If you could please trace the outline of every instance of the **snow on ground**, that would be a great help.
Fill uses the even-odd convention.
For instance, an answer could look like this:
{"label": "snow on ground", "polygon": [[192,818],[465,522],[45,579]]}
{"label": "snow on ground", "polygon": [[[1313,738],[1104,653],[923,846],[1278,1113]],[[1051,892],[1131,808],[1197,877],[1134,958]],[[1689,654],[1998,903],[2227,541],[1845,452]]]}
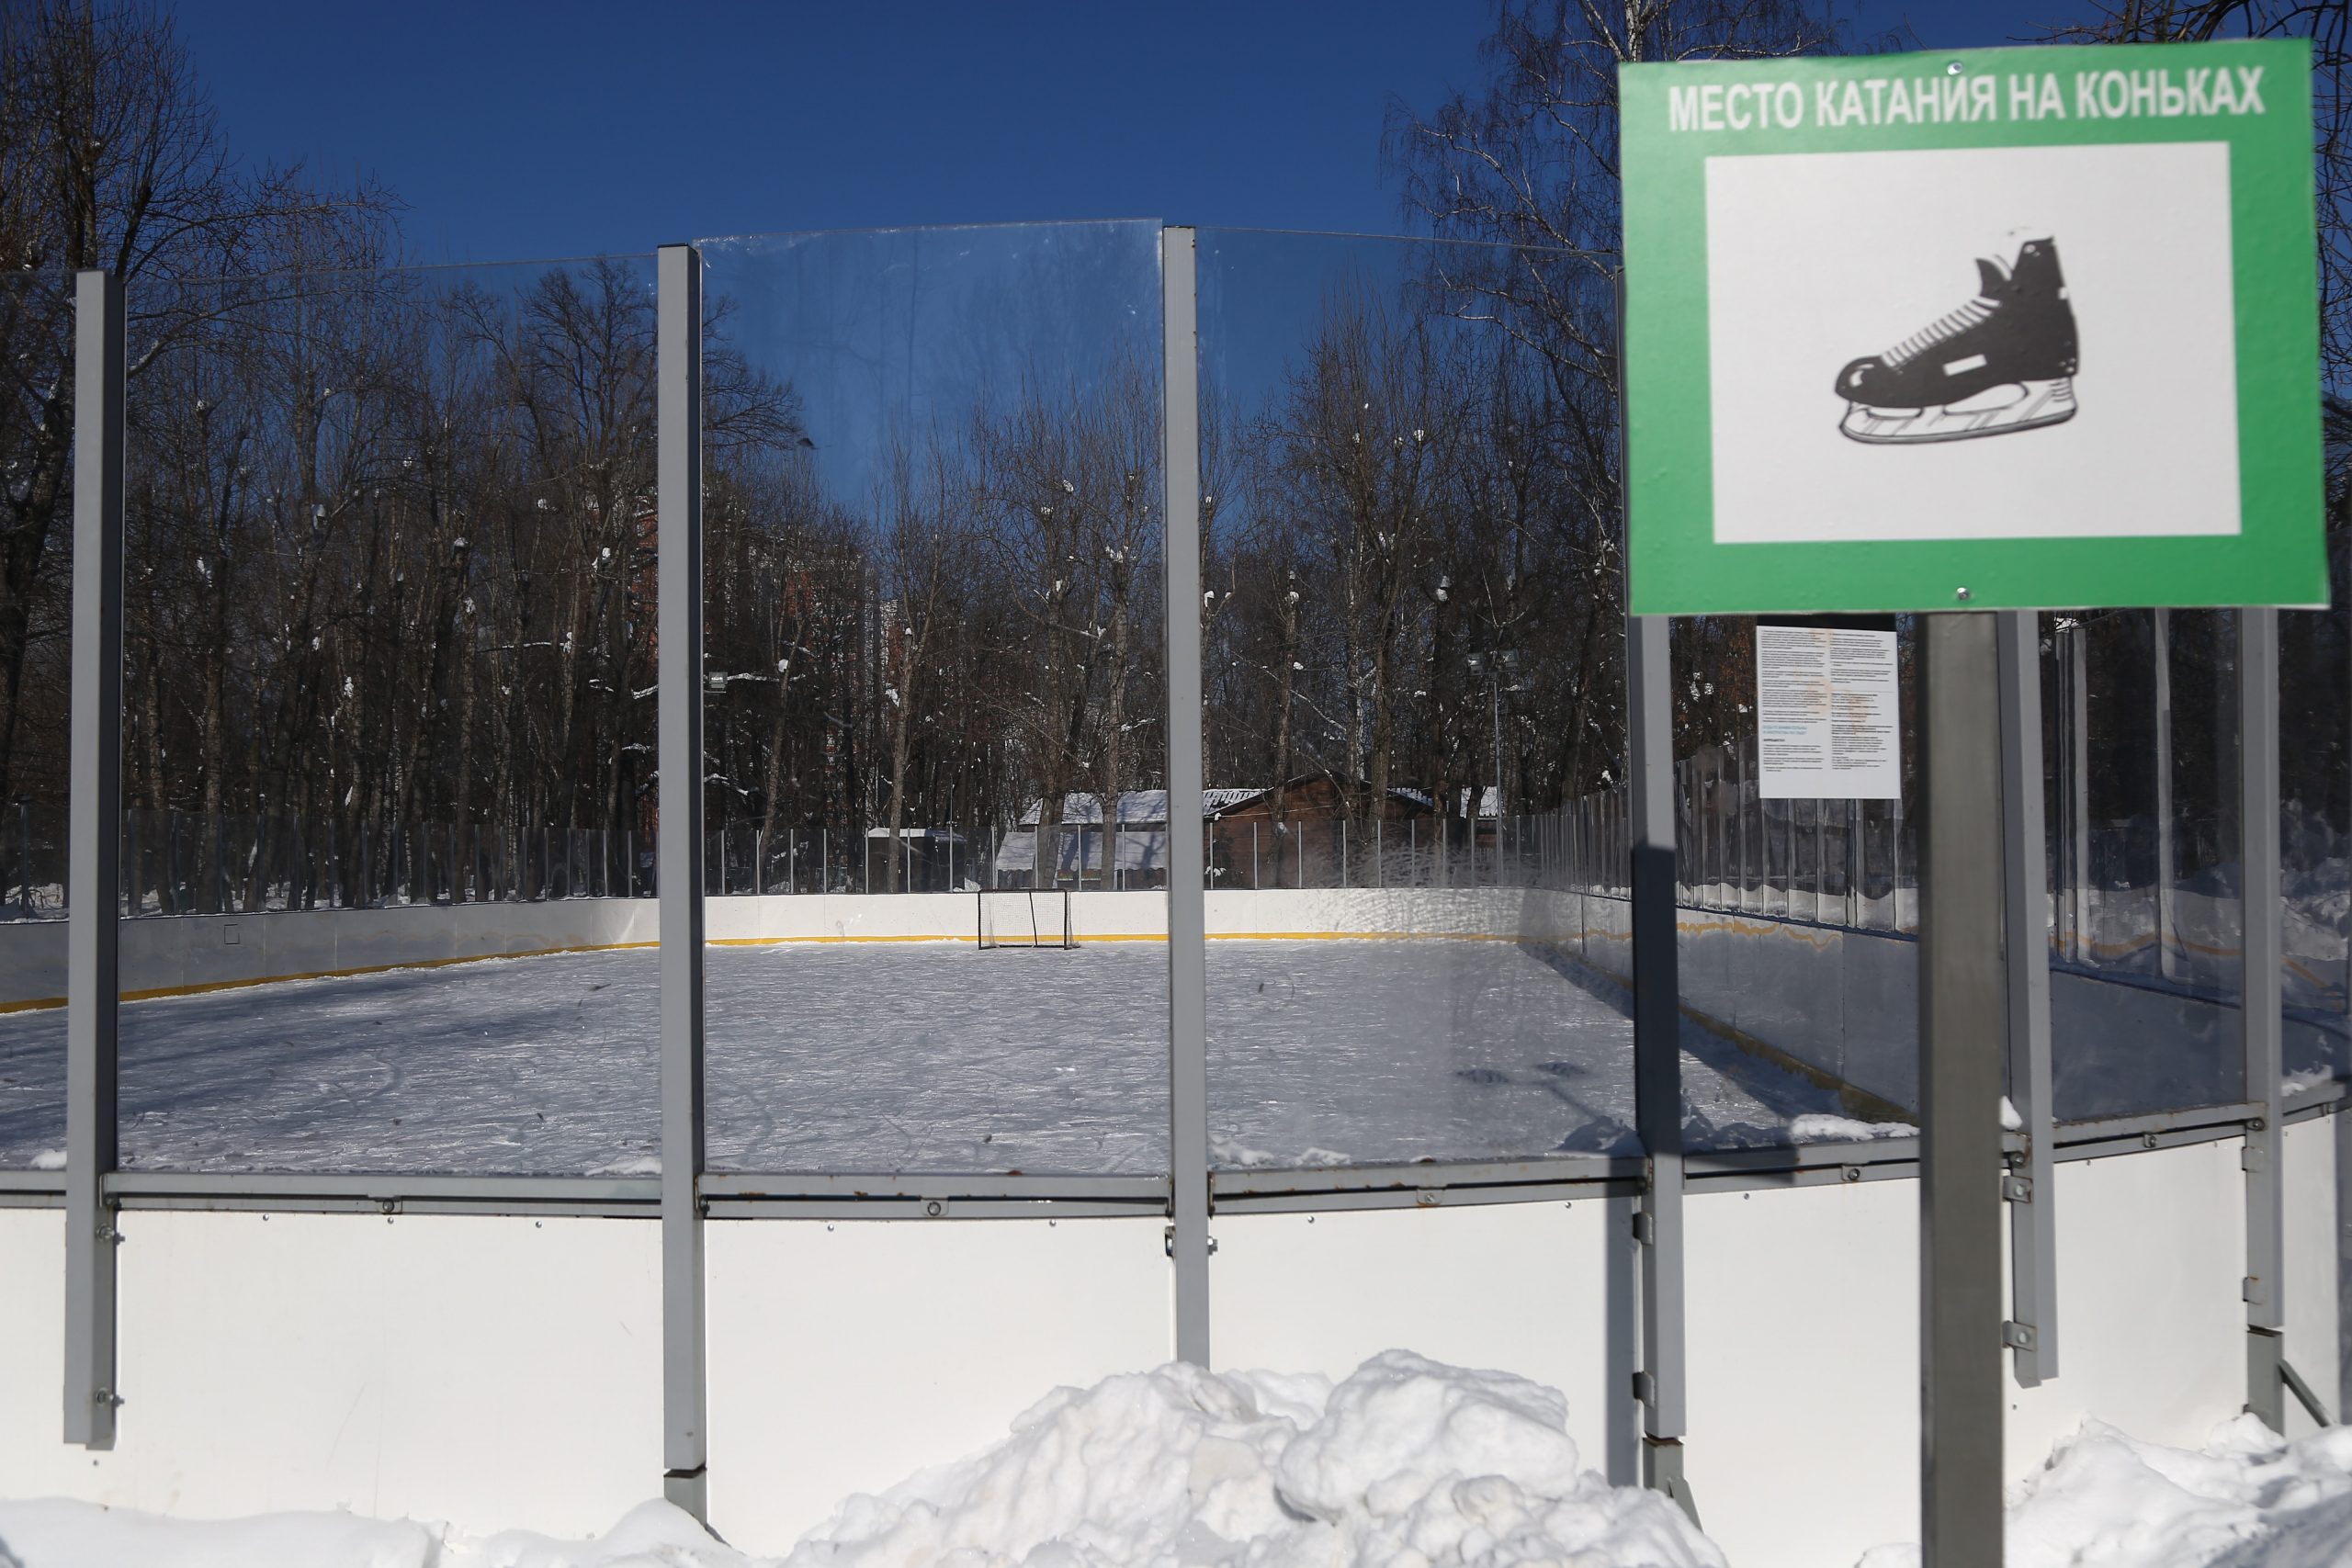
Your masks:
{"label": "snow on ground", "polygon": [[[1224,1568],[1560,1564],[1567,1568],[1723,1568],[1724,1557],[1661,1495],[1611,1485],[1580,1463],[1559,1393],[1507,1373],[1460,1370],[1392,1349],[1334,1386],[1322,1376],[1204,1371],[1180,1364],[1054,1392],[1013,1421],[1009,1435],[971,1458],[922,1472],[879,1494],[853,1495],[780,1559],[753,1558],[715,1541],[686,1516],[659,1501],[638,1506],[599,1540],[567,1543],[519,1531],[480,1537],[443,1525],[304,1512],[225,1521],[184,1521],[69,1501],[0,1502],[0,1568]],[[2165,1449],[2090,1423],[2009,1497],[2006,1545],[2012,1568],[2332,1568],[2352,1560],[2352,1430],[2338,1428],[2285,1444],[2247,1416],[2222,1426],[2201,1453]],[[1917,1568],[1916,1546],[1884,1546],[1865,1555],[1859,1568]]]}
{"label": "snow on ground", "polygon": [[1338,1568],[1338,1564],[1561,1564],[1567,1568],[1724,1568],[1723,1555],[1660,1494],[1612,1485],[1581,1465],[1558,1392],[1503,1372],[1463,1371],[1393,1350],[1372,1359],[1335,1388],[1321,1376],[1205,1372],[1182,1364],[1056,1391],[1014,1421],[1010,1435],[972,1458],[922,1472],[878,1495],[852,1496],[781,1560],[753,1560],[708,1540],[686,1517],[658,1503],[639,1507],[602,1542],[567,1544],[520,1535],[472,1539],[441,1527],[310,1513],[201,1525],[64,1503],[0,1504],[0,1562],[25,1568]]}
{"label": "snow on ground", "polygon": [[[2198,1453],[2142,1442],[2095,1422],[2059,1446],[2046,1466],[2011,1494],[2006,1543],[2009,1568],[2336,1568],[2352,1560],[2352,1428],[2334,1428],[2286,1444],[2247,1415],[2218,1427],[2207,1448]],[[1921,1555],[1914,1545],[1882,1548],[1864,1556],[1860,1568],[1917,1568]]]}
{"label": "snow on ground", "polygon": [[[280,984],[125,1005],[120,1017],[122,1160],[128,1169],[378,1170],[639,1174],[658,1170],[657,954],[628,949]],[[939,944],[715,947],[707,953],[708,1137],[715,1169],[1156,1172],[1166,1168],[1166,950],[1156,943],[1116,943],[1035,952]],[[1506,1157],[1633,1147],[1632,1033],[1622,990],[1559,954],[1498,942],[1214,942],[1208,961],[1211,1128],[1220,1163],[1265,1166]],[[1685,1030],[1687,1115],[1694,1147],[1864,1137],[1885,1130],[1840,1121],[1834,1096],[1692,1027]],[[0,1015],[0,1168],[25,1168],[62,1144],[62,1011]]]}

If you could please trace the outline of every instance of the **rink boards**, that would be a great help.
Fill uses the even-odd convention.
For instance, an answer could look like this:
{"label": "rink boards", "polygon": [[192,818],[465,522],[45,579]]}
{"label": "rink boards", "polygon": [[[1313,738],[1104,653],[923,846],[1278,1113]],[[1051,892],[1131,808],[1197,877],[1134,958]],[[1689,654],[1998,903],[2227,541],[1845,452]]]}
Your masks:
{"label": "rink boards", "polygon": [[[55,1209],[0,1211],[0,1487],[198,1516],[333,1506],[575,1534],[601,1530],[660,1483],[658,1227],[618,1218],[129,1211],[121,1218],[122,1429],[115,1450],[93,1454],[58,1442],[62,1222]],[[851,1491],[872,1490],[987,1442],[1046,1390],[1168,1359],[1171,1331],[1159,1219],[713,1222],[709,1238],[712,1520],[736,1545],[778,1553]],[[1690,1474],[1709,1531],[1743,1564],[1836,1562],[1910,1533],[1916,1505],[1916,1186],[1898,1179],[1694,1192],[1689,1205]],[[1528,1374],[1565,1389],[1584,1462],[1630,1480],[1637,1425],[1627,1392],[1636,1312],[1627,1199],[1217,1218],[1213,1280],[1217,1362],[1341,1373],[1387,1346]],[[2011,1395],[2009,1472],[2022,1477],[2088,1412],[2143,1438],[2193,1446],[2244,1402],[2242,1179],[2233,1138],[2059,1166],[2061,1378]],[[2288,1129],[2289,1357],[2323,1392],[2335,1389],[2335,1116]]]}

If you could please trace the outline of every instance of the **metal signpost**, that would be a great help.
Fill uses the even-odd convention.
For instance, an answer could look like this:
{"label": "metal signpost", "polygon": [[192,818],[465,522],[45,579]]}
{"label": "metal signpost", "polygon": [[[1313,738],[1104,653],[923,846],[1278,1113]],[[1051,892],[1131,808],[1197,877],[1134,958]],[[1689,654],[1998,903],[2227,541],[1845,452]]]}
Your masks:
{"label": "metal signpost", "polygon": [[[2035,850],[1987,854],[2039,820],[2024,804],[2031,625],[1981,612],[2049,607],[2325,604],[2308,45],[2301,39],[1631,66],[1622,72],[1630,602],[1636,615],[1950,611],[1923,624],[1921,951],[1922,1545],[1928,1568],[2001,1562],[2003,1347],[2026,1382],[2054,1374],[2046,987]],[[2248,883],[2248,1060],[2276,1092],[2276,953]],[[2264,1143],[2265,1186],[2249,1187],[2253,1326],[2278,1298],[2274,1150]],[[2005,1048],[2025,1125],[2023,1158],[2005,1168],[2000,1118]],[[2002,1314],[2001,1199],[2018,1205],[2016,1316]],[[2275,860],[2276,814],[2246,846]]]}

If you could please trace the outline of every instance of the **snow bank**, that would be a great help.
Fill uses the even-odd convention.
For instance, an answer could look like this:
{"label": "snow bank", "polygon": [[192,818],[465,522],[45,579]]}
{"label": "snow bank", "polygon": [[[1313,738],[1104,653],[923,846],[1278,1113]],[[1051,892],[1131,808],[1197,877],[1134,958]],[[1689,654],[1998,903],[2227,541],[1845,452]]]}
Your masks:
{"label": "snow bank", "polygon": [[438,1525],[369,1519],[345,1513],[289,1513],[224,1521],[181,1520],[76,1502],[0,1503],[0,1568],[758,1568],[758,1562],[716,1542],[690,1516],[661,1501],[640,1505],[598,1541],[561,1541],[518,1530],[477,1539]]}
{"label": "snow bank", "polygon": [[0,1566],[21,1568],[1325,1568],[1553,1563],[1561,1568],[1725,1568],[1723,1555],[1658,1494],[1611,1485],[1580,1465],[1559,1393],[1508,1373],[1464,1371],[1395,1350],[1370,1360],[1335,1388],[1322,1376],[1204,1372],[1181,1364],[1054,1393],[1017,1419],[1007,1438],[967,1460],[922,1472],[876,1495],[854,1495],[779,1562],[751,1559],[709,1539],[684,1515],[659,1502],[637,1508],[600,1542],[567,1543],[519,1533],[476,1539],[439,1527],[320,1513],[198,1524],[66,1502],[0,1503]]}
{"label": "snow bank", "polygon": [[1112,1379],[1085,1391],[1060,1389],[1018,1419],[1010,1438],[968,1461],[925,1472],[877,1496],[855,1496],[793,1551],[787,1568],[904,1568],[951,1561],[959,1568],[1109,1568],[1113,1565],[1250,1563],[1252,1568],[1338,1568],[1341,1564],[1553,1562],[1577,1568],[1720,1568],[1724,1558],[1665,1498],[1580,1471],[1560,1393],[1510,1374],[1461,1371],[1399,1350],[1372,1359],[1335,1389],[1320,1377],[1205,1372],[1182,1365]]}
{"label": "snow bank", "polygon": [[[2202,1453],[2141,1442],[2094,1421],[2053,1452],[2046,1467],[2012,1493],[2007,1522],[2007,1560],[2011,1568],[2335,1568],[2352,1560],[2352,1428],[2334,1428],[2291,1443],[2283,1442],[2247,1415],[2219,1427]],[[1917,1568],[1920,1555],[1917,1546],[1881,1547],[1865,1555],[1858,1568]]]}

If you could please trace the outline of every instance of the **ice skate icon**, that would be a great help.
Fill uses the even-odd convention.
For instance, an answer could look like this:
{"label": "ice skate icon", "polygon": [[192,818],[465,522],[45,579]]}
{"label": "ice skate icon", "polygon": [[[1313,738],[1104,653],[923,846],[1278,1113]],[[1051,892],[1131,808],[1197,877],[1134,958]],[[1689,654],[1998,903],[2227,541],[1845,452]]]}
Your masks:
{"label": "ice skate icon", "polygon": [[1874,444],[1908,444],[1954,441],[2025,430],[2067,421],[2077,412],[2072,381],[2079,363],[2075,324],[2053,239],[2026,241],[2010,266],[1992,258],[1979,258],[1980,293],[1882,355],[1854,360],[1838,374],[1837,392],[1849,401],[1840,432],[1855,441]]}

